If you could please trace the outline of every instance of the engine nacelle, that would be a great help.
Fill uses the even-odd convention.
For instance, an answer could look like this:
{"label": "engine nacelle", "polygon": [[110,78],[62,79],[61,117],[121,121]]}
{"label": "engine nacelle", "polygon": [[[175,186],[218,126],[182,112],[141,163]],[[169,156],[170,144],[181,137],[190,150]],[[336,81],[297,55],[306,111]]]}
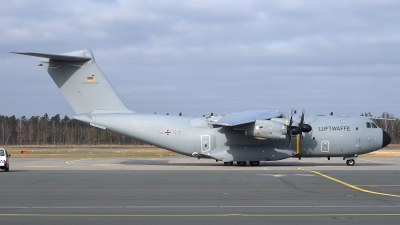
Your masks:
{"label": "engine nacelle", "polygon": [[251,126],[247,127],[246,131],[246,135],[248,136],[252,136],[256,138],[265,139],[286,139],[287,131],[287,126],[282,123],[274,121],[268,120],[256,120]]}

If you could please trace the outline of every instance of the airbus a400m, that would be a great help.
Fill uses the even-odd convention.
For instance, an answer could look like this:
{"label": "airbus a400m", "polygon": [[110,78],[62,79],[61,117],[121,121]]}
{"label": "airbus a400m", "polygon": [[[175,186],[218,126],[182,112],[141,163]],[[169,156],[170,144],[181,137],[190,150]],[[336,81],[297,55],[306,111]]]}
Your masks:
{"label": "airbus a400m", "polygon": [[220,116],[198,117],[179,116],[137,113],[128,109],[113,88],[96,63],[92,52],[88,50],[81,50],[57,55],[53,54],[22,52],[13,52],[19,54],[40,57],[40,63],[47,71],[76,113],[73,118],[101,129],[108,129],[184,155],[200,158],[208,158],[224,162],[225,165],[231,165],[235,162],[240,166],[245,166],[248,161],[251,166],[258,166],[260,161],[269,161],[280,160],[292,157],[343,157],[349,166],[353,166],[358,155],[378,150],[388,145],[391,141],[391,137],[368,118],[362,117],[334,116],[306,116],[304,112],[297,114],[292,110],[291,114],[273,110],[255,110]]}

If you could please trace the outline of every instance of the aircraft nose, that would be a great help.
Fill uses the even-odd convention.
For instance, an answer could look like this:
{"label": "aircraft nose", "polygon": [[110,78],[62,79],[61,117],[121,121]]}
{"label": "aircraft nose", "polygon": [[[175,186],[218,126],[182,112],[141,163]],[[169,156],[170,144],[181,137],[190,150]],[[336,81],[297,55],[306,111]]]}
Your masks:
{"label": "aircraft nose", "polygon": [[382,130],[383,131],[383,135],[382,148],[386,147],[387,145],[391,143],[391,138],[390,136],[386,131]]}

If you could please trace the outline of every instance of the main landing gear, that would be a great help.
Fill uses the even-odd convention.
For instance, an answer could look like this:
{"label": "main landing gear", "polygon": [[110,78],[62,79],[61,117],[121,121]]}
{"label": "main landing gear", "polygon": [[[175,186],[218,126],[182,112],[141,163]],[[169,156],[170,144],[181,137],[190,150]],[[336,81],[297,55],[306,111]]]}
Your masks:
{"label": "main landing gear", "polygon": [[[259,166],[260,162],[258,161],[249,161],[250,166]],[[247,162],[245,161],[237,161],[237,165],[240,166],[246,166]],[[233,162],[224,162],[224,165],[227,166],[232,166],[233,164]]]}
{"label": "main landing gear", "polygon": [[238,161],[237,164],[239,166],[245,166],[246,165],[246,161]]}
{"label": "main landing gear", "polygon": [[259,166],[259,163],[261,162],[257,161],[249,161],[250,165],[253,166]]}

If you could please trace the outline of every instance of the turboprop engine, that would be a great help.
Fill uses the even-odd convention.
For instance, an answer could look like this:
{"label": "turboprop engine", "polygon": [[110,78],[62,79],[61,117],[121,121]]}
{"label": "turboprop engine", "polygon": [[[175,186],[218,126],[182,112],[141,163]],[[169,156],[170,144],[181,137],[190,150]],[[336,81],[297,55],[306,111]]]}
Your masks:
{"label": "turboprop engine", "polygon": [[248,125],[245,130],[247,136],[252,136],[259,139],[286,139],[287,131],[287,126],[284,124],[279,122],[268,120],[256,120],[255,123],[251,124]]}

